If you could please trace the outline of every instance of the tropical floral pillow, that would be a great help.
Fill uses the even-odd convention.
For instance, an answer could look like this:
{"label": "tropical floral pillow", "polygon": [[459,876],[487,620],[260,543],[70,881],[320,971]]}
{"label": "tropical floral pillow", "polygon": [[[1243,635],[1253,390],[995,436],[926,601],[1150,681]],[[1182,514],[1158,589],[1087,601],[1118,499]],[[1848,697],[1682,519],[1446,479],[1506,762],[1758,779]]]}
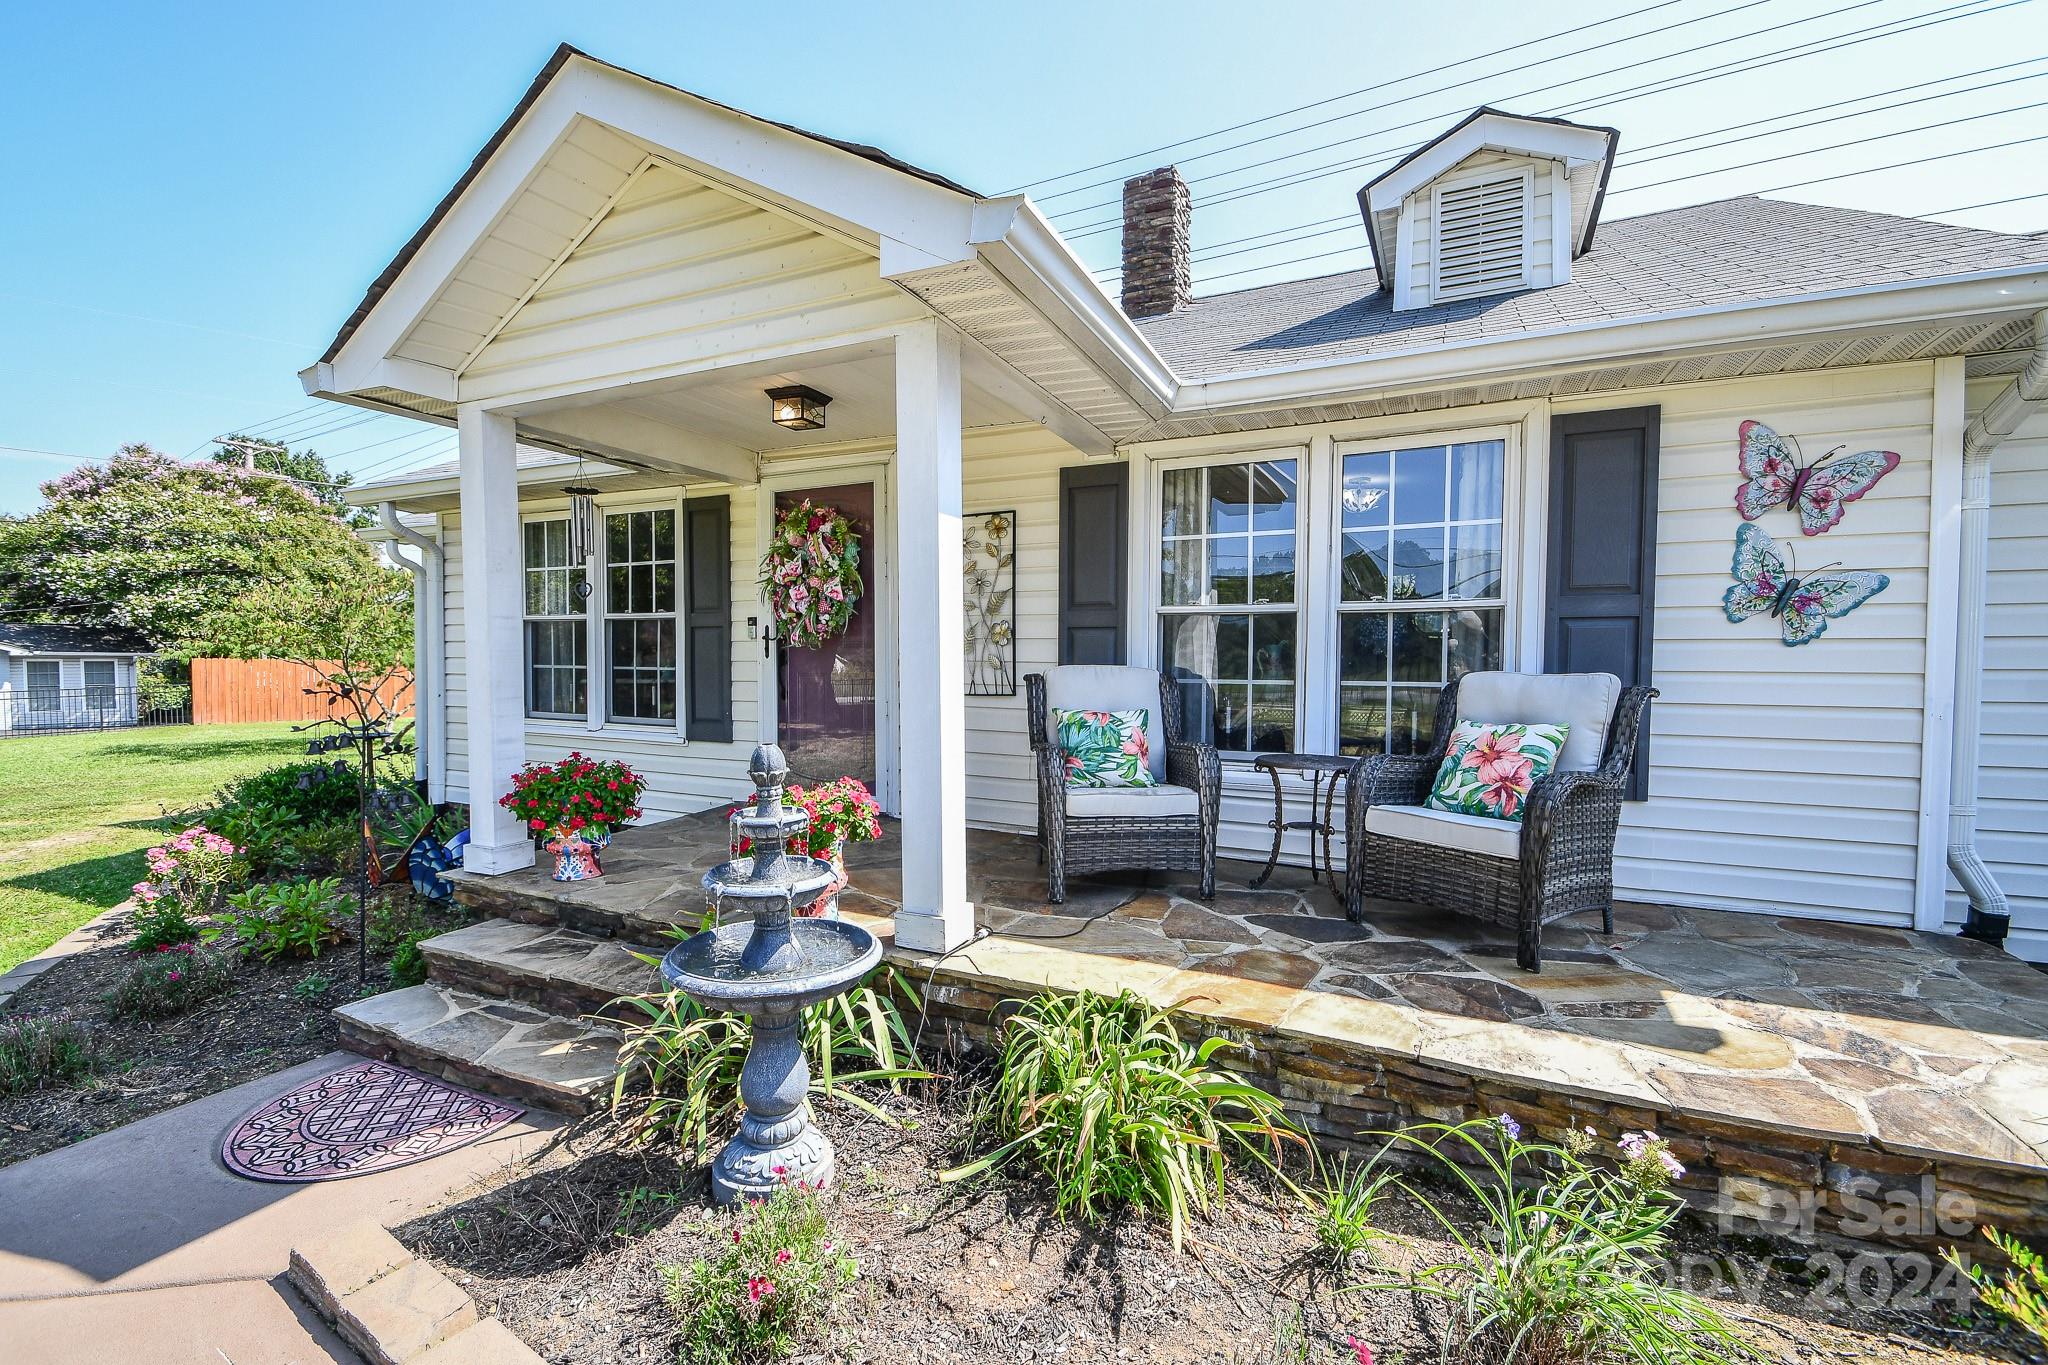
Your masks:
{"label": "tropical floral pillow", "polygon": [[1531,787],[1554,768],[1571,727],[1546,724],[1495,724],[1461,720],[1455,728],[1425,806],[1441,811],[1520,822]]}
{"label": "tropical floral pillow", "polygon": [[1149,766],[1149,749],[1146,732],[1149,713],[1145,710],[1098,711],[1055,709],[1057,741],[1062,754],[1067,785],[1085,787],[1147,787],[1157,785]]}

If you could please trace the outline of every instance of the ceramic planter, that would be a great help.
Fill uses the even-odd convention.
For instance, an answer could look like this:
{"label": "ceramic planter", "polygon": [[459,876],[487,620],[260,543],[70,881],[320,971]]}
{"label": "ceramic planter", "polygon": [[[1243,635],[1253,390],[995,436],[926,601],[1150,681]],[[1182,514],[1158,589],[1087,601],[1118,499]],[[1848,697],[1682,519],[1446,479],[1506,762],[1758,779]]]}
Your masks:
{"label": "ceramic planter", "polygon": [[557,835],[549,839],[543,847],[555,857],[552,879],[559,882],[583,881],[600,877],[604,874],[597,855],[609,842],[608,834],[586,836],[578,835]]}

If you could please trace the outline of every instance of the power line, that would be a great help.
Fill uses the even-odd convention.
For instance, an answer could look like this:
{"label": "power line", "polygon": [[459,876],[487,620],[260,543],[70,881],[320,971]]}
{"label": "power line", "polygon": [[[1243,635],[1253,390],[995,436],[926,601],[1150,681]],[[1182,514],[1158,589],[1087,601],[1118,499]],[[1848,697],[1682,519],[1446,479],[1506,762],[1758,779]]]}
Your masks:
{"label": "power line", "polygon": [[[1794,159],[1800,156],[1815,154],[1907,135],[2027,110],[2040,107],[2047,101],[2038,103],[1982,113],[1934,124],[1920,125],[1910,128],[1783,154],[1778,156],[1678,177],[1673,177],[1647,185],[1629,186],[1627,190],[1646,188],[1740,170],[1781,160]],[[1298,225],[1294,228],[1284,228],[1253,236],[1272,236],[1278,239],[1235,251],[1217,251],[1212,248],[1206,251],[1195,253],[1194,261],[1240,255],[1260,251],[1332,234],[1363,225],[1355,216],[1349,214]],[[1825,124],[1905,107],[1927,101],[1923,99],[1842,116],[1836,118],[1819,120],[1793,128],[1775,130],[1780,133],[1798,131]],[[1973,88],[1968,91],[1955,91],[1925,98],[1930,99],[1946,98],[1951,95],[1998,88],[1998,86],[2048,77],[2048,71]],[[1685,155],[1715,149],[1753,139],[1745,137],[1704,144],[1679,153],[1671,153],[1667,155]],[[1982,74],[1981,71],[1943,78],[1922,84],[1938,84]],[[2011,67],[2041,62],[2048,58],[2034,58],[1987,70],[2005,70]],[[1122,273],[1119,268],[1111,267],[1093,273],[1102,279]],[[1622,158],[1616,165],[1636,164],[1663,159],[1659,157],[1647,157],[1632,163],[1629,158]],[[1330,223],[1344,223],[1342,227],[1327,228],[1323,231],[1301,231],[1297,230],[1318,228]],[[1862,99],[1880,98],[1898,91],[1890,91],[1857,98]],[[1725,128],[1693,136],[1710,136],[1714,132],[1723,132],[1732,130]],[[1730,126],[1736,129],[1751,125],[1739,124]],[[1776,133],[1751,135],[1753,136],[1772,136]],[[1625,190],[1616,190],[1612,193],[1628,192]],[[1776,117],[1791,117],[1794,115],[1784,115]],[[1279,235],[1293,232],[1295,235]],[[1908,89],[1921,87],[1904,87]],[[1832,106],[1817,106],[1823,108]]]}
{"label": "power line", "polygon": [[[1424,125],[1434,125],[1470,111],[1460,107],[1390,125],[1362,130],[1334,140],[1262,158],[1255,161],[1194,177],[1192,183],[1200,183],[1272,165],[1340,147],[1353,146],[1366,139]],[[1690,54],[1698,50],[1695,46],[1664,52],[1643,58],[1624,67],[1612,67],[1555,80],[1506,96],[1489,96],[1486,102],[1491,106],[1583,85],[1587,81]],[[1723,40],[1724,44],[1741,42],[1783,29],[1834,17],[1849,12],[1885,2],[1885,0],[1855,0],[1855,2],[1835,9],[1738,34]],[[1354,112],[1359,114],[1397,106],[1415,99],[1457,88],[1451,86],[1423,92]],[[1051,216],[1057,217],[1072,217],[1092,210],[1113,206],[1118,200],[1105,200],[1086,207],[1061,210]],[[1843,35],[1838,34],[1809,39],[1793,44],[1792,48],[1826,42]],[[1883,20],[1877,27],[1900,23],[1917,15]],[[1288,131],[1301,132],[1322,124],[1310,124]],[[1961,0],[1966,4],[1981,3],[1981,0]],[[1406,150],[1406,146],[1388,151]],[[1513,74],[1507,71],[1495,75]]]}
{"label": "power line", "polygon": [[[1737,64],[1719,63],[1614,91],[1585,102],[1544,110],[1549,116],[1627,102],[1702,83],[1763,69],[2021,5],[2029,0],[2009,0],[1984,6],[1983,0],[1964,0],[1959,4],[1886,21],[1862,30],[1810,40],[1736,60]],[[1219,205],[1391,160],[1411,149],[1403,143],[1318,166],[1287,171],[1268,179],[1224,188],[1194,202],[1195,207]],[[1355,143],[1355,136],[1197,178],[1212,179]],[[1120,217],[1067,230],[1062,234],[1071,242],[1120,228]],[[1514,100],[1582,83],[1582,77],[1533,88],[1501,99]],[[1454,110],[1373,131],[1388,132],[1421,124],[1436,124],[1460,112]],[[1090,206],[1095,209],[1115,207],[1118,201],[1112,200]]]}
{"label": "power line", "polygon": [[[1924,157],[1824,176],[1747,192],[1746,198],[1887,171],[1906,168],[1931,162],[2034,143],[2048,140],[2048,133],[2025,138],[1976,147],[1953,150]],[[1317,253],[1204,276],[1194,282],[1200,284],[1260,271],[1352,254],[1356,247]],[[2048,191],[1908,216],[1929,217],[2048,197]],[[1273,283],[1291,283],[1296,281],[1274,281]]]}
{"label": "power line", "polygon": [[[1976,147],[1950,150],[1915,159],[1805,180],[1748,192],[1752,196],[1774,193],[1849,178],[1994,150],[1998,150],[2048,140],[2048,134]],[[1663,181],[1641,186],[1633,186],[1609,193],[1608,197],[1675,182]],[[1761,165],[1787,158],[1771,158],[1766,161],[1748,164]],[[1726,168],[1733,171],[1747,166]],[[1685,180],[1696,177],[1679,177]]]}
{"label": "power line", "polygon": [[[1424,98],[1497,78],[1510,72],[1525,67],[1496,70],[1480,76],[1473,76],[1423,91],[1415,92],[1382,102],[1280,130],[1257,137],[1196,153],[1181,159],[1188,163],[1257,145],[1365,115],[1380,110],[1396,106],[1414,99]],[[1740,11],[1757,7],[1769,0],[1741,0],[1741,3],[1672,24],[1660,29],[1627,35],[1540,59],[1526,65],[1532,67],[1554,63],[1652,35],[1665,33]],[[1065,189],[1045,196],[1044,202],[1108,185],[1117,183],[1120,177],[1112,177]],[[1324,104],[1413,79],[1418,77],[1404,77],[1399,80],[1366,87],[1361,90],[1320,102]],[[1454,63],[1418,74],[1425,75],[1484,59],[1484,57]],[[1859,0],[1849,8],[1859,8],[1884,2],[1882,0]],[[1814,19],[1828,17],[1826,14],[1792,21],[1793,24],[1810,22]],[[1527,46],[1546,39],[1536,39],[1516,46]],[[1497,51],[1484,56],[1500,55]],[[1618,18],[1634,17],[1631,15],[1623,15]],[[1567,34],[1582,30],[1568,30]],[[1284,117],[1287,115],[1276,115],[1271,117]]]}
{"label": "power line", "polygon": [[2038,101],[2033,103],[1875,135],[1773,156],[1731,166],[1704,170],[1641,184],[1631,185],[1611,193],[1631,192],[1674,184],[1798,158],[1975,122],[2048,106],[2048,101]]}

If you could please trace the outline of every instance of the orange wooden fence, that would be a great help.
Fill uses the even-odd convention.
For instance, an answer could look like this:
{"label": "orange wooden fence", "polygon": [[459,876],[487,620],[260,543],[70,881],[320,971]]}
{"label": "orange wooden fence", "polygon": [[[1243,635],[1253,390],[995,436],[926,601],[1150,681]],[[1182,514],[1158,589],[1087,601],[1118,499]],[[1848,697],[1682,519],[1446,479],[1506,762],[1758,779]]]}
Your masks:
{"label": "orange wooden fence", "polygon": [[[307,695],[305,689],[318,684],[318,675],[308,666],[290,660],[197,658],[192,660],[193,724],[215,724],[283,721],[303,722],[327,718],[331,705],[323,698]],[[401,674],[389,680],[379,692],[383,700],[402,711],[411,708],[411,676]]]}

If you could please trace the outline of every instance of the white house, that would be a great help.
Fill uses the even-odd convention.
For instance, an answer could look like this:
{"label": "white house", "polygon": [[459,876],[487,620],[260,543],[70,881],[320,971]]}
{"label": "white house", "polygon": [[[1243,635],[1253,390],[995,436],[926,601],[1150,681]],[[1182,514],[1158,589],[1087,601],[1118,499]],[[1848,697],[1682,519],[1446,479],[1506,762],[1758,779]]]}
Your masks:
{"label": "white house", "polygon": [[[307,393],[458,428],[459,463],[350,492],[428,520],[400,535],[422,567],[421,693],[433,794],[471,803],[470,867],[489,874],[528,865],[532,846],[494,801],[522,760],[579,750],[622,757],[652,775],[649,810],[667,816],[732,802],[757,735],[780,734],[795,763],[869,775],[902,828],[904,944],[952,947],[968,933],[962,829],[1035,825],[1023,701],[963,676],[963,520],[1001,511],[1014,520],[1014,672],[1105,658],[1195,671],[1214,685],[1215,714],[1188,718],[1226,753],[1223,847],[1263,853],[1270,809],[1256,751],[1361,752],[1426,743],[1434,688],[1470,667],[1610,671],[1655,684],[1645,796],[1627,805],[1616,883],[1628,898],[1936,929],[2009,901],[2019,951],[2048,956],[2048,548],[2048,238],[1748,197],[1603,223],[1615,131],[1480,109],[1358,193],[1372,252],[1344,273],[1196,299],[1188,291],[1188,190],[1170,169],[1127,184],[1122,300],[1108,296],[1027,197],[985,197],[878,151],[763,120],[563,48],[302,379]],[[1781,509],[1758,520],[1809,573],[1830,562],[1889,575],[1885,591],[1795,649],[1770,615],[1728,620],[1739,433],[1751,421],[1794,439],[1808,464],[1839,448],[1896,452],[1899,462],[1818,537]],[[774,649],[756,582],[764,524],[806,494],[865,525],[868,591],[851,632],[828,653]],[[831,398],[822,429],[776,426],[765,390],[798,384]],[[596,489],[590,556],[570,555],[568,487]]]}
{"label": "white house", "polygon": [[54,624],[0,624],[0,733],[65,729],[105,729],[136,724],[140,715],[135,687],[138,660],[154,651],[150,643],[136,632],[118,628]]}

